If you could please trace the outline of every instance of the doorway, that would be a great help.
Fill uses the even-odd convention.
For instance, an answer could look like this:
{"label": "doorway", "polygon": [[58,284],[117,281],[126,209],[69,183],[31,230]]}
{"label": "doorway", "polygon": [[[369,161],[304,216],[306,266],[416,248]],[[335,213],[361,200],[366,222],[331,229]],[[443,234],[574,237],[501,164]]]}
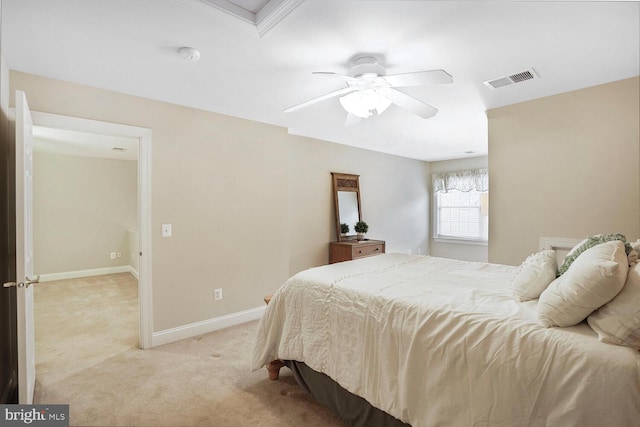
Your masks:
{"label": "doorway", "polygon": [[33,228],[34,272],[40,276],[40,282],[47,282],[108,274],[130,272],[137,280],[138,240],[137,190],[138,156],[138,139],[33,126]]}
{"label": "doorway", "polygon": [[96,135],[135,139],[137,143],[137,186],[138,190],[137,205],[138,243],[137,248],[138,286],[139,324],[139,347],[143,349],[151,348],[152,344],[151,277],[151,202],[151,130],[149,129],[111,123],[38,112],[32,112],[33,123],[35,127],[58,130],[86,133]]}

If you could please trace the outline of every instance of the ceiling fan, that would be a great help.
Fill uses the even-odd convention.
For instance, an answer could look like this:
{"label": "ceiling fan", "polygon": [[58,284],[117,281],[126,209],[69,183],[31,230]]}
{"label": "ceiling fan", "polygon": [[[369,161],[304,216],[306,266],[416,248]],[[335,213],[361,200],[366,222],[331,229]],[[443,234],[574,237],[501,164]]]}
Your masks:
{"label": "ceiling fan", "polygon": [[368,118],[375,112],[379,115],[387,109],[391,103],[395,104],[404,109],[425,119],[432,117],[438,112],[436,108],[404,93],[395,88],[401,87],[420,86],[434,84],[452,84],[452,77],[445,70],[422,71],[391,75],[386,75],[384,67],[372,56],[363,56],[354,60],[354,64],[346,75],[330,72],[314,72],[313,74],[335,77],[346,82],[346,87],[334,91],[286,109],[285,113],[293,112],[321,101],[340,96],[340,104],[348,113],[346,122],[347,126],[355,124],[362,118]]}

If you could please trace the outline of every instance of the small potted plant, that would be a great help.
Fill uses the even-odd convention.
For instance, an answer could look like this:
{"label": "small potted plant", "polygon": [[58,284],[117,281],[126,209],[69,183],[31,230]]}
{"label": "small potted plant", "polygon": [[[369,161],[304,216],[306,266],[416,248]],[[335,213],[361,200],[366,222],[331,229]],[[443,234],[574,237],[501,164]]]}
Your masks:
{"label": "small potted plant", "polygon": [[340,231],[343,236],[345,236],[349,231],[349,225],[345,223],[341,223],[340,226]]}
{"label": "small potted plant", "polygon": [[364,234],[367,233],[368,229],[368,225],[366,222],[362,221],[358,221],[355,225],[354,229],[357,233],[357,240],[363,240],[364,238]]}

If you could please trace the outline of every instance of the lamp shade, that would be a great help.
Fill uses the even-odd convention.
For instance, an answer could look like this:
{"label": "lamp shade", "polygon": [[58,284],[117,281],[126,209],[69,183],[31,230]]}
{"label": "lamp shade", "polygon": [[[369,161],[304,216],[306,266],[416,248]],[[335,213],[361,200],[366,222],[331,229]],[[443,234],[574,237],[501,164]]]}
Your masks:
{"label": "lamp shade", "polygon": [[343,108],[348,112],[358,117],[365,118],[369,118],[374,110],[379,115],[387,109],[391,103],[390,100],[376,92],[375,89],[367,88],[349,94],[340,98],[339,101]]}

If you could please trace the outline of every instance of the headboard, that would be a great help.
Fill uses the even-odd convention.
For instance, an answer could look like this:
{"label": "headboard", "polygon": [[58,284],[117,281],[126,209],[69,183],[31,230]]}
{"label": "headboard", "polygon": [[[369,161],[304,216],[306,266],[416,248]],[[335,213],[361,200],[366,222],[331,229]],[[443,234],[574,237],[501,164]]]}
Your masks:
{"label": "headboard", "polygon": [[558,266],[560,266],[566,255],[573,247],[584,239],[569,238],[549,237],[540,237],[540,250],[556,250],[556,259],[558,263]]}

